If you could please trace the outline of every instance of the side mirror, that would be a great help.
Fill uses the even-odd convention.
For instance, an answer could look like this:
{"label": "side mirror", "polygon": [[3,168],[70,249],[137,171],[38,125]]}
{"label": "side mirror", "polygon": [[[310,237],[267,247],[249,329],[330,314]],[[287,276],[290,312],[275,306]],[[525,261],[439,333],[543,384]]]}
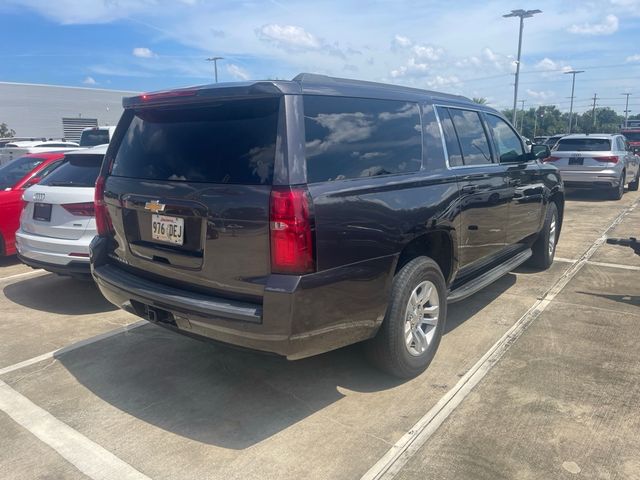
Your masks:
{"label": "side mirror", "polygon": [[42,179],[41,177],[34,177],[30,179],[23,185],[23,189],[29,188],[30,187],[39,183]]}
{"label": "side mirror", "polygon": [[550,149],[548,145],[540,145],[536,144],[531,147],[531,153],[535,159],[543,159],[549,157],[551,154]]}

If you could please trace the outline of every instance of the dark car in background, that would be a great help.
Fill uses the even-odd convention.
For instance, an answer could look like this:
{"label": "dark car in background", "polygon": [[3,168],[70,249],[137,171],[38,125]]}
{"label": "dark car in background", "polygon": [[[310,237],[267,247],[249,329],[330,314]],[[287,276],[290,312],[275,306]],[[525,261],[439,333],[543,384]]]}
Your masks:
{"label": "dark car in background", "polygon": [[562,222],[565,193],[556,167],[538,161],[549,154],[547,146],[535,146],[530,154],[512,126],[497,112],[463,97],[396,86],[303,74],[290,81],[265,81],[199,87],[147,94],[124,100],[124,112],[106,155],[96,186],[96,220],[98,233],[91,245],[92,274],[103,294],[115,305],[177,332],[298,359],[364,340],[373,363],[398,377],[412,377],[428,367],[444,331],[448,303],[464,299],[524,262],[545,270],[551,265]]}

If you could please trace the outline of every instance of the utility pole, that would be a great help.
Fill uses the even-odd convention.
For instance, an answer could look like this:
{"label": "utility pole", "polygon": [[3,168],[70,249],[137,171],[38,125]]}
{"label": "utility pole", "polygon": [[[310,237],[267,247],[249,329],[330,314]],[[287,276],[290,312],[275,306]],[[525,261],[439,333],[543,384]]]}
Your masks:
{"label": "utility pole", "polygon": [[596,109],[597,93],[594,93],[593,101],[592,114],[592,122],[593,130],[595,133],[596,127]]}
{"label": "utility pole", "polygon": [[218,78],[217,61],[220,60],[224,59],[224,57],[216,56],[217,57],[212,57],[205,59],[208,61],[213,61],[214,63],[215,83],[218,83]]}
{"label": "utility pole", "polygon": [[542,13],[542,11],[537,9],[533,10],[525,10],[519,9],[517,10],[512,10],[511,13],[503,15],[504,18],[515,17],[519,17],[520,21],[519,34],[518,46],[515,77],[513,109],[513,118],[512,122],[515,127],[517,118],[518,86],[519,82],[520,65],[521,61],[522,40],[524,24],[524,19],[529,18],[538,13]]}
{"label": "utility pole", "polygon": [[566,74],[571,74],[572,76],[572,81],[571,100],[569,116],[568,133],[569,134],[571,134],[572,128],[573,105],[574,98],[575,84],[575,78],[576,74],[583,73],[584,71],[575,70],[564,72]]}
{"label": "utility pole", "polygon": [[[537,131],[538,115],[537,111],[535,111],[534,114],[534,129],[533,136],[535,139]],[[544,116],[544,111],[540,114],[540,115],[541,120]]]}
{"label": "utility pole", "polygon": [[626,96],[626,100],[625,111],[624,110],[625,116],[624,127],[627,128],[628,124],[628,113],[631,111],[628,109],[629,99],[629,95],[630,97],[631,93],[623,93],[620,95],[622,95]]}
{"label": "utility pole", "polygon": [[524,124],[524,117],[525,115],[524,110],[525,100],[520,100],[521,104],[521,123],[520,132],[522,135]]}

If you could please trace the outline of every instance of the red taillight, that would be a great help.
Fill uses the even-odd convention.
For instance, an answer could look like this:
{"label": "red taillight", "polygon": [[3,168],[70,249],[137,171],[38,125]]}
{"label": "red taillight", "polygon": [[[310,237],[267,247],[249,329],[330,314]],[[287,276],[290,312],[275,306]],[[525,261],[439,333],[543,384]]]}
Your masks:
{"label": "red taillight", "polygon": [[313,247],[313,236],[310,211],[310,199],[306,188],[296,187],[274,187],[271,192],[270,203],[270,225],[271,265],[273,273],[302,274],[315,271],[315,265]]}
{"label": "red taillight", "polygon": [[94,206],[96,226],[98,235],[109,235],[113,230],[112,223],[104,199],[105,179],[102,175],[97,178],[95,186],[94,201]]}
{"label": "red taillight", "polygon": [[561,159],[559,158],[561,157],[554,156],[550,156],[543,159],[543,162],[554,162]]}
{"label": "red taillight", "polygon": [[593,159],[599,162],[608,163],[616,163],[620,160],[617,156],[601,156],[597,157],[593,157]]}
{"label": "red taillight", "polygon": [[95,213],[94,202],[84,202],[86,203],[81,203],[65,204],[61,205],[63,208],[73,215],[78,216],[93,217]]}

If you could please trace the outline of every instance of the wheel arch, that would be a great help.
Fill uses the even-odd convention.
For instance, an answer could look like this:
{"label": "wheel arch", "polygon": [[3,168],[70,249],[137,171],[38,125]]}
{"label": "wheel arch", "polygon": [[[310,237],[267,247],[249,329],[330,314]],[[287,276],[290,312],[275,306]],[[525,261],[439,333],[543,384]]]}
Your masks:
{"label": "wheel arch", "polygon": [[434,229],[414,238],[404,246],[399,255],[394,274],[397,273],[402,267],[415,258],[421,256],[426,256],[434,260],[440,268],[448,286],[457,271],[457,246],[450,231],[442,229]]}

